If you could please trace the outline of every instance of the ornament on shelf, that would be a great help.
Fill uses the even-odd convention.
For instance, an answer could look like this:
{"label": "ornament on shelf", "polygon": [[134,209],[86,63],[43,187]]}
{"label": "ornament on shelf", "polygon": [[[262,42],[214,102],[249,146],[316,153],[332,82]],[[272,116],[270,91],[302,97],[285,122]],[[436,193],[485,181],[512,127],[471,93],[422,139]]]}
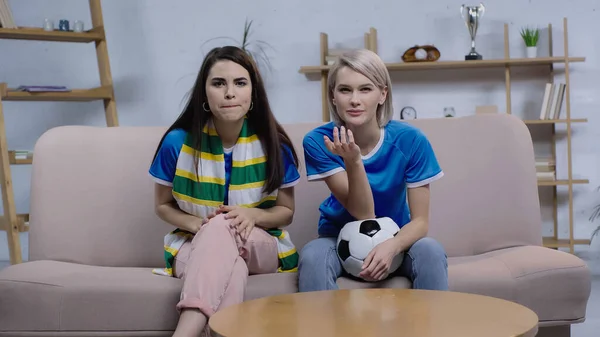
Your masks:
{"label": "ornament on shelf", "polygon": [[455,117],[456,114],[455,111],[454,107],[445,107],[443,110],[444,117]]}
{"label": "ornament on shelf", "polygon": [[483,3],[481,3],[477,6],[466,6],[464,3],[460,8],[460,12],[463,19],[468,29],[471,39],[471,48],[469,54],[465,55],[465,60],[481,60],[483,59],[482,55],[477,52],[475,48],[475,42],[477,31],[479,26],[479,22],[483,16],[485,12],[485,7]]}
{"label": "ornament on shelf", "polygon": [[416,109],[410,106],[407,106],[403,108],[402,109],[400,113],[400,119],[405,120],[412,120],[417,119],[417,114]]}
{"label": "ornament on shelf", "polygon": [[403,53],[402,58],[403,62],[428,62],[437,61],[440,57],[440,52],[435,46],[431,45],[416,45],[408,49]]}
{"label": "ornament on shelf", "polygon": [[59,30],[62,31],[70,31],[70,29],[69,20],[64,19],[60,19],[62,20],[59,20]]}

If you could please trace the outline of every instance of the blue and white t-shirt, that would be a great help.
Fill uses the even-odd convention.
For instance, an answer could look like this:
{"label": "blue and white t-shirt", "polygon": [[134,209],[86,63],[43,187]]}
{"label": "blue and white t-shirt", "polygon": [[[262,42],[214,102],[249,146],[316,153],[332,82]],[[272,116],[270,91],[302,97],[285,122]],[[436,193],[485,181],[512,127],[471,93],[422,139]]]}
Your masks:
{"label": "blue and white t-shirt", "polygon": [[[172,182],[175,174],[178,157],[187,133],[184,129],[174,129],[166,135],[156,157],[149,170],[150,174],[157,183],[168,186],[172,186]],[[294,186],[299,182],[300,175],[294,163],[293,156],[290,149],[286,145],[282,145],[283,149],[282,153],[285,170],[282,186],[279,188],[282,189]],[[225,169],[226,173],[225,194],[225,199],[224,204],[228,204],[228,187],[230,182],[230,178],[232,163],[232,155],[233,148],[224,148]]]}
{"label": "blue and white t-shirt", "polygon": [[[410,221],[410,212],[407,200],[407,188],[419,187],[430,183],[442,177],[443,172],[439,165],[431,144],[421,130],[407,123],[391,120],[381,131],[381,136],[379,142],[370,153],[362,157],[366,173],[372,190],[376,217],[390,217],[401,227]],[[324,142],[324,134],[333,140],[333,129],[335,125],[331,122],[323,125],[309,132],[304,138],[303,143],[308,181],[319,180],[345,170],[344,162],[342,158],[329,152]],[[335,197],[332,193],[320,206],[319,235],[324,236],[337,236],[341,227],[347,223],[355,220]]]}

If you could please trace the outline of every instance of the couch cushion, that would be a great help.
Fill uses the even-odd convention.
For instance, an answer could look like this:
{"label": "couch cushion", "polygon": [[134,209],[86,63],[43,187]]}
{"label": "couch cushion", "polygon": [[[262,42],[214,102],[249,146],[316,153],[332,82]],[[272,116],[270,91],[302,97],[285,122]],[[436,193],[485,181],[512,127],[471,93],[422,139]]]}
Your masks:
{"label": "couch cushion", "polygon": [[177,313],[174,309],[179,297],[181,280],[152,274],[149,268],[136,268],[99,267],[52,261],[34,261],[8,267],[0,272],[0,316],[0,331],[141,331],[158,331],[175,328],[177,321]]}
{"label": "couch cushion", "polygon": [[578,321],[585,317],[587,303],[591,290],[591,276],[587,265],[579,258],[571,254],[539,246],[522,246],[503,249],[475,256],[449,258],[449,276],[450,290],[455,291],[480,294],[501,298],[519,303],[526,306],[535,311],[542,323],[548,321]]}
{"label": "couch cushion", "polygon": [[[141,330],[151,335],[160,335],[169,336],[176,325],[178,317],[175,306],[179,298],[182,284],[182,280],[152,274],[150,268],[101,267],[54,261],[43,260],[23,263],[0,270],[0,337],[15,332],[28,332],[33,335],[55,331],[74,331],[78,336],[93,335],[96,331],[108,334],[117,332],[126,336],[128,332],[137,336]],[[297,291],[297,273],[281,273],[266,275],[253,275],[248,278],[246,300],[267,296]]]}
{"label": "couch cushion", "polygon": [[[52,261],[34,261],[8,267],[0,271],[0,303],[9,304],[0,306],[0,336],[7,332],[22,331],[77,331],[83,336],[81,332],[134,331],[152,331],[158,334],[174,329],[177,319],[175,308],[181,288],[181,280],[151,274],[148,268],[99,267]],[[450,290],[498,297],[525,305],[537,313],[542,323],[552,321],[577,321],[584,318],[587,302],[591,289],[591,277],[587,266],[574,255],[538,246],[522,246],[499,250],[475,256],[449,258],[449,274]],[[282,273],[265,275],[253,275],[249,277],[245,299],[249,300],[276,294],[297,292],[297,273]],[[399,277],[376,283],[360,282],[343,277],[337,280],[341,289],[372,287],[408,288],[412,285],[407,279]]]}
{"label": "couch cushion", "polygon": [[297,278],[297,273],[292,272],[288,273],[282,273],[259,275],[251,275],[248,279],[244,300],[250,300],[275,295],[294,293],[298,291]]}

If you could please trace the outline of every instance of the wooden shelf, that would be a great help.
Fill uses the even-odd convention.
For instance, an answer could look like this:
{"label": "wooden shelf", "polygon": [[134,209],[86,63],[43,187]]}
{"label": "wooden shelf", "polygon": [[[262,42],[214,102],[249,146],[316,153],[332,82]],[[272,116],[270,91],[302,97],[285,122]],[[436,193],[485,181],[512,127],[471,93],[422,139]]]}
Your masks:
{"label": "wooden shelf", "polygon": [[[567,180],[538,180],[538,186],[558,186],[569,185],[569,181]],[[590,180],[586,179],[573,179],[571,184],[588,184]]]}
{"label": "wooden shelf", "polygon": [[[17,221],[18,231],[21,232],[28,232],[29,230],[29,214],[17,214]],[[0,230],[5,230],[6,232],[6,227],[7,223],[4,216],[0,216]]]}
{"label": "wooden shelf", "polygon": [[[568,239],[557,239],[553,237],[544,237],[543,240],[543,244],[545,247],[552,248],[567,248],[571,247],[570,240]],[[592,241],[588,239],[574,239],[573,241],[574,245],[589,245]]]}
{"label": "wooden shelf", "polygon": [[9,163],[12,165],[31,165],[33,160],[32,155],[28,157],[30,158],[24,159],[18,159],[17,160],[15,151],[9,151]]}
{"label": "wooden shelf", "polygon": [[[552,192],[553,206],[554,233],[558,233],[558,209],[561,205],[558,201],[558,186],[565,186],[568,194],[568,223],[569,237],[565,240],[551,239],[556,241],[549,242],[547,237],[543,240],[547,243],[569,248],[570,253],[574,253],[573,245],[578,244],[589,244],[589,240],[573,240],[574,230],[574,206],[573,187],[577,184],[589,184],[589,179],[573,179],[572,140],[572,130],[575,125],[588,122],[587,118],[574,119],[571,110],[571,63],[586,62],[586,57],[575,57],[569,53],[569,46],[567,18],[562,19],[562,35],[560,39],[553,38],[553,29],[552,24],[548,24],[547,57],[527,58],[511,58],[510,43],[509,23],[504,24],[504,41],[503,55],[498,55],[498,59],[470,60],[441,60],[430,62],[403,62],[399,54],[392,61],[396,63],[385,63],[386,68],[390,71],[419,71],[423,70],[438,71],[457,69],[474,69],[473,74],[479,69],[493,69],[496,76],[504,78],[505,104],[504,114],[512,114],[513,78],[512,71],[519,67],[538,67],[548,73],[548,78],[546,82],[556,84],[556,73],[561,63],[564,74],[564,80],[560,80],[566,85],[564,95],[564,115],[556,119],[541,120],[537,119],[523,120],[525,125],[550,125],[547,130],[551,137],[552,157],[556,159],[556,143],[563,138],[556,137],[557,125],[564,125],[566,130],[566,171],[562,179],[537,179],[537,186],[552,186],[542,189],[544,193]],[[314,61],[317,65],[307,66],[301,66],[298,71],[302,74],[311,74],[310,79],[319,79],[321,88],[321,106],[322,122],[329,122],[331,118],[328,102],[328,73],[331,68],[330,61],[334,59],[339,51],[330,49],[329,37],[326,32],[321,32],[319,42],[319,58]],[[370,28],[369,32],[365,34],[364,48],[377,54],[377,33],[374,28]],[[554,54],[553,46],[557,41],[561,42],[562,52],[558,56]],[[501,45],[499,40],[497,45],[500,50]],[[431,79],[435,81],[437,79],[434,75]],[[498,104],[494,103],[497,112]],[[516,39],[521,40],[517,34]]]}
{"label": "wooden shelf", "polygon": [[[566,124],[568,120],[564,119],[561,119],[557,120],[524,120],[522,121],[526,124]],[[571,123],[586,123],[588,122],[587,118],[584,118],[580,119],[570,119]]]}
{"label": "wooden shelf", "polygon": [[112,99],[112,86],[104,86],[90,89],[74,89],[68,92],[31,92],[17,91],[14,89],[8,89],[4,94],[0,93],[3,101],[90,101],[108,99]]}
{"label": "wooden shelf", "polygon": [[[522,66],[549,65],[557,63],[565,63],[565,57],[541,57],[539,58],[525,58],[505,59],[483,60],[459,61],[438,61],[434,62],[386,63],[387,68],[391,71],[412,70],[424,70],[447,69],[476,68],[498,68],[508,66]],[[330,65],[322,65],[318,66],[301,66],[298,72],[307,74],[310,73],[320,73],[329,70]],[[567,62],[584,62],[586,57],[569,57]]]}
{"label": "wooden shelf", "polygon": [[41,28],[25,27],[20,27],[15,29],[4,28],[0,28],[0,39],[29,40],[63,42],[67,42],[86,43],[104,40],[105,36],[102,26],[91,30],[78,33],[70,31],[46,31]]}
{"label": "wooden shelf", "polygon": [[[0,39],[85,43],[93,43],[100,83],[98,87],[73,89],[66,92],[26,92],[8,88],[7,84],[0,82],[0,151],[4,160],[0,160],[0,195],[2,202],[3,214],[0,218],[0,230],[6,230],[9,255],[11,264],[17,264],[22,262],[21,246],[19,232],[29,231],[29,214],[17,214],[11,170],[11,165],[27,165],[33,163],[33,155],[28,155],[27,159],[16,159],[15,152],[9,150],[6,134],[5,111],[5,101],[22,101],[45,102],[54,101],[75,102],[102,101],[107,127],[118,127],[119,125],[107,44],[104,28],[104,23],[101,0],[88,0],[91,18],[91,29],[83,32],[63,31],[47,31],[37,27],[19,27],[14,29],[0,28]],[[40,68],[35,70],[42,71],[45,69]],[[11,65],[1,64],[7,67]]]}

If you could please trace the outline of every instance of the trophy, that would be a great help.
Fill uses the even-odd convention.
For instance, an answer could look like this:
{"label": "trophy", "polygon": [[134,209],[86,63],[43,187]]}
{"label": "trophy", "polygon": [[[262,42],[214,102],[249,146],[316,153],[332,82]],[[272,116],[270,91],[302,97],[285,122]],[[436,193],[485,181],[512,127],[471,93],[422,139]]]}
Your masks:
{"label": "trophy", "polygon": [[467,6],[463,4],[460,9],[462,18],[463,18],[468,29],[471,37],[471,49],[469,54],[465,55],[465,60],[482,60],[482,55],[476,52],[475,47],[475,39],[480,19],[486,10],[482,2],[479,6]]}

